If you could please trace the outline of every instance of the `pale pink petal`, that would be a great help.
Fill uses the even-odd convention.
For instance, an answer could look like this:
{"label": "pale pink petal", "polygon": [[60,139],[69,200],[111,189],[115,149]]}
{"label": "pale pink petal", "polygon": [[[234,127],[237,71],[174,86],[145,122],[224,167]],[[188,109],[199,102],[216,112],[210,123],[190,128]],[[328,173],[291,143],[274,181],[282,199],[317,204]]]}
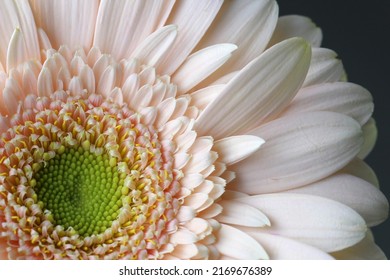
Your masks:
{"label": "pale pink petal", "polygon": [[163,26],[172,8],[174,1],[170,0],[150,0],[140,1],[114,0],[102,0],[99,9],[97,17],[93,45],[99,47],[102,52],[111,54],[115,58],[119,60],[123,58],[129,58],[138,45],[151,34],[159,28]]}
{"label": "pale pink petal", "polygon": [[144,64],[154,66],[158,66],[160,61],[172,45],[177,35],[177,26],[173,25],[169,25],[159,29],[155,32],[148,36],[144,41],[140,43],[131,55],[131,57],[137,58]]}
{"label": "pale pink petal", "polygon": [[81,0],[70,1],[66,0],[51,1],[41,0],[30,0],[31,7],[38,26],[44,30],[49,38],[52,46],[57,49],[62,45],[66,45],[73,50],[82,47],[86,51],[90,49],[92,44],[93,35],[99,3],[98,0],[85,1]]}
{"label": "pale pink petal", "polygon": [[176,217],[179,221],[180,222],[184,222],[188,221],[192,219],[196,216],[196,212],[195,209],[190,206],[181,206],[176,216]]}
{"label": "pale pink petal", "polygon": [[272,192],[289,189],[305,185],[326,177],[347,165],[358,153],[363,141],[360,125],[353,119],[341,114],[330,112],[308,112],[274,120],[249,133],[263,138],[266,142],[260,150],[244,161],[238,163],[231,169],[236,171],[237,178],[230,183],[228,187],[234,190],[244,191],[250,194],[256,194]]}
{"label": "pale pink petal", "polygon": [[188,0],[184,0],[180,1],[177,1],[174,8],[167,21],[167,24],[174,24],[178,26],[178,35],[175,42],[167,54],[161,62],[159,69],[159,73],[168,74],[172,74],[187,57],[197,44],[211,24],[219,10],[222,4],[223,0],[213,0],[215,1],[201,0],[196,1]]}
{"label": "pale pink petal", "polygon": [[262,212],[255,208],[246,204],[242,203],[232,200],[222,200],[218,202],[223,208],[222,213],[218,215],[215,219],[222,223],[252,227],[261,227],[270,225],[270,221]]}
{"label": "pale pink petal", "polygon": [[268,253],[271,260],[329,260],[334,258],[332,256],[319,249],[301,242],[296,241],[292,239],[277,235],[258,232],[251,230],[248,234],[260,243]]}
{"label": "pale pink petal", "polygon": [[362,125],[366,123],[372,114],[374,105],[372,101],[372,96],[367,90],[360,86],[352,83],[336,82],[334,83],[325,83],[302,88],[297,94],[290,104],[282,114],[284,116],[295,114],[299,112],[316,111],[329,111],[341,113],[349,116],[355,119]]}
{"label": "pale pink petal", "polygon": [[200,135],[210,134],[217,139],[237,134],[240,134],[259,125],[264,120],[273,116],[281,111],[291,100],[299,88],[306,74],[308,68],[310,56],[310,48],[306,42],[301,39],[290,39],[278,44],[269,49],[249,64],[227,84],[225,88],[211,104],[202,112],[195,125],[196,129]]}
{"label": "pale pink petal", "polygon": [[191,231],[185,228],[181,228],[183,229],[178,229],[177,231],[170,235],[170,242],[175,245],[178,244],[192,244],[198,241],[199,239],[197,235]]}
{"label": "pale pink petal", "polygon": [[277,24],[269,44],[271,46],[279,42],[289,38],[296,37],[301,37],[310,42],[313,47],[318,47],[321,45],[322,37],[322,32],[320,28],[315,25],[310,18],[304,16],[296,15],[287,15],[279,17]]}
{"label": "pale pink petal", "polygon": [[10,40],[8,49],[7,54],[7,60],[6,64],[7,72],[9,73],[11,69],[15,68],[20,64],[28,60],[29,58],[28,51],[27,53],[26,43],[24,39],[23,35],[20,29],[16,28]]}
{"label": "pale pink petal", "polygon": [[176,257],[177,257],[182,260],[184,259],[188,259],[200,257],[202,256],[204,252],[200,252],[202,251],[200,250],[205,248],[199,248],[203,246],[192,244],[185,244],[183,245],[182,244],[175,246],[175,247],[171,254]]}
{"label": "pale pink petal", "polygon": [[354,176],[358,177],[370,183],[376,187],[379,188],[379,182],[377,177],[375,173],[368,164],[367,164],[362,160],[358,158],[353,159],[348,165],[341,170],[341,172],[353,175]]}
{"label": "pale pink petal", "polygon": [[202,174],[192,173],[186,173],[182,179],[180,181],[181,186],[189,189],[193,189],[199,186],[204,180],[204,176],[200,175]]}
{"label": "pale pink petal", "polygon": [[261,210],[271,220],[271,226],[259,229],[266,233],[282,235],[318,248],[327,252],[334,252],[351,246],[357,243],[364,238],[367,228],[363,219],[354,211],[350,208],[338,202],[328,199],[316,196],[300,194],[285,194],[270,194],[251,196],[243,198],[237,199],[237,201],[248,204]]}
{"label": "pale pink petal", "polygon": [[342,64],[340,60],[336,58],[337,54],[333,51],[328,49],[320,48],[312,48],[312,57],[309,70],[306,78],[304,82],[302,87],[306,87],[311,85],[329,82],[334,82],[342,80],[345,74]]}
{"label": "pale pink petal", "polygon": [[271,36],[276,24],[278,16],[278,8],[275,1],[261,0],[253,1],[249,0],[225,1],[218,16],[202,39],[197,49],[201,49],[214,44],[229,43],[237,45],[238,49],[234,52],[232,56],[222,69],[215,74],[214,79],[232,71],[239,70],[263,52]]}
{"label": "pale pink petal", "polygon": [[258,137],[250,135],[242,135],[238,136],[233,136],[222,139],[215,142],[213,149],[215,151],[218,153],[218,160],[226,164],[227,165],[231,165],[243,160],[248,157],[255,152],[260,148],[260,146],[264,144],[264,140]]}
{"label": "pale pink petal", "polygon": [[386,256],[382,250],[376,245],[373,237],[371,231],[368,231],[366,237],[360,242],[353,246],[337,252],[331,253],[336,259],[347,260],[387,260]]}
{"label": "pale pink petal", "polygon": [[253,260],[258,259],[268,259],[268,255],[261,245],[251,237],[245,233],[233,227],[223,224],[222,224],[220,229],[217,233],[217,241],[214,245],[218,250],[222,254],[232,258],[239,259]]}
{"label": "pale pink petal", "polygon": [[192,93],[191,94],[191,105],[193,105],[202,110],[206,108],[208,104],[210,104],[213,100],[217,98],[217,96],[221,93],[225,86],[224,84],[217,84],[219,85],[214,85],[200,89],[199,90]]}
{"label": "pale pink petal", "polygon": [[373,149],[375,145],[378,135],[378,133],[375,120],[371,117],[366,124],[364,124],[362,128],[363,130],[364,143],[358,155],[359,158],[363,159],[368,156]]}
{"label": "pale pink petal", "polygon": [[3,66],[7,65],[7,56],[10,40],[16,28],[19,28],[23,38],[24,38],[24,42],[19,42],[18,45],[24,49],[23,54],[17,54],[18,56],[22,55],[24,61],[27,58],[40,60],[40,51],[38,43],[38,38],[34,18],[27,0],[5,0],[1,2],[0,17],[1,21],[0,28],[0,62]]}
{"label": "pale pink petal", "polygon": [[206,78],[217,69],[223,65],[230,57],[232,52],[237,49],[237,46],[230,44],[219,44],[208,47],[197,52],[188,57],[172,76],[172,82],[178,86],[178,91],[182,93],[186,93],[200,82]]}
{"label": "pale pink petal", "polygon": [[41,96],[50,96],[54,91],[54,89],[52,81],[52,76],[50,70],[45,67],[43,67],[38,77],[38,87],[37,85],[38,95]]}
{"label": "pale pink petal", "polygon": [[352,208],[364,218],[368,226],[375,226],[382,222],[387,218],[389,210],[389,205],[385,196],[374,186],[364,180],[348,174],[337,174],[316,182],[302,187],[287,191],[289,193],[299,193],[319,196],[331,199],[342,203]]}

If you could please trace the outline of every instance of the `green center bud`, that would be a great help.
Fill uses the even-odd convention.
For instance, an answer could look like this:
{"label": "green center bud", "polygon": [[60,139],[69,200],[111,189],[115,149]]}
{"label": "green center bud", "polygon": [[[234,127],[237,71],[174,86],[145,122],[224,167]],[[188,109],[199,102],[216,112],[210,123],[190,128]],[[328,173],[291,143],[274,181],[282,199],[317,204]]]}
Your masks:
{"label": "green center bud", "polygon": [[52,214],[54,220],[54,224],[63,226],[65,230],[71,227],[75,230],[82,236],[88,236],[104,232],[119,215],[119,210],[122,206],[122,199],[123,195],[122,190],[125,174],[118,171],[117,167],[107,154],[97,155],[80,147],[78,148],[68,148],[64,149],[53,158],[46,162],[34,175],[36,182],[35,190],[39,199],[43,204],[43,209],[49,210]]}

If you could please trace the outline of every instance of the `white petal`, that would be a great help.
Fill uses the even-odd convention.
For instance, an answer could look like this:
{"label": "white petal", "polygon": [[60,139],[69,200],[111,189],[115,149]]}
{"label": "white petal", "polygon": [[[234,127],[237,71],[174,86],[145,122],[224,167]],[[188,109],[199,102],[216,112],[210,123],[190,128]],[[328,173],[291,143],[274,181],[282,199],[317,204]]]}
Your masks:
{"label": "white petal", "polygon": [[153,66],[157,66],[159,62],[172,45],[177,35],[177,27],[174,25],[169,25],[159,29],[155,32],[148,36],[134,51],[131,56],[140,60],[144,64]]}
{"label": "white petal", "polygon": [[45,67],[43,67],[39,75],[38,80],[38,86],[37,88],[39,97],[40,96],[50,96],[54,91],[52,80],[52,76],[50,70],[49,70]]}
{"label": "white petal", "polygon": [[186,93],[200,82],[206,78],[217,69],[223,65],[230,57],[232,52],[237,49],[237,46],[232,44],[220,44],[208,47],[197,52],[188,57],[175,73],[174,72],[172,82],[178,85],[178,91],[182,93]]}
{"label": "white petal", "polygon": [[31,0],[30,2],[37,25],[45,31],[50,40],[51,46],[57,49],[62,45],[66,45],[72,49],[72,51],[80,47],[84,48],[85,52],[91,48],[93,35],[99,3],[98,0],[85,1],[81,0],[76,1],[60,0],[53,1],[39,0]]}
{"label": "white petal", "polygon": [[367,164],[362,160],[358,158],[356,158],[350,162],[346,167],[341,170],[341,172],[353,175],[354,176],[358,177],[368,182],[377,187],[379,187],[379,182],[377,177],[375,173],[368,164]]}
{"label": "white petal", "polygon": [[303,16],[297,15],[288,15],[279,17],[277,24],[272,37],[269,44],[271,46],[279,42],[289,38],[296,37],[301,37],[310,42],[313,47],[318,47],[321,45],[322,37],[322,33],[321,29],[314,24],[311,19]]}
{"label": "white petal", "polygon": [[371,117],[366,124],[362,127],[363,131],[364,143],[358,155],[359,158],[363,159],[368,156],[373,149],[375,145],[377,138],[378,134],[375,120]]}
{"label": "white petal", "polygon": [[27,57],[32,59],[36,59],[40,60],[40,52],[37,33],[34,18],[27,0],[5,0],[1,2],[0,17],[1,21],[0,28],[0,62],[3,66],[7,65],[7,54],[10,40],[16,28],[19,28],[23,35],[24,41],[25,54],[23,56],[24,60]]}
{"label": "white petal", "polygon": [[174,233],[170,235],[170,242],[174,244],[192,244],[198,241],[198,238],[196,234],[191,231],[187,229],[180,229]]}
{"label": "white petal", "polygon": [[223,208],[222,213],[218,215],[215,219],[222,223],[252,227],[262,227],[268,225],[269,227],[270,222],[266,216],[260,211],[258,209],[243,203],[238,202],[233,200],[222,200],[218,202]]}
{"label": "white petal", "polygon": [[308,112],[274,120],[250,133],[262,137],[266,142],[260,149],[249,158],[234,165],[233,170],[237,171],[237,178],[230,183],[229,187],[235,190],[244,191],[250,194],[255,194],[279,191],[298,187],[326,177],[348,164],[356,155],[360,149],[363,140],[360,125],[353,119],[341,114],[330,112]]}
{"label": "white petal", "polygon": [[224,84],[217,84],[219,85],[214,85],[207,87],[201,89],[195,92],[191,93],[191,105],[195,106],[200,109],[202,110],[207,107],[207,105],[211,103],[222,91],[225,86]]}
{"label": "white petal", "polygon": [[260,243],[268,253],[271,260],[326,260],[333,259],[333,257],[321,250],[312,246],[308,245],[304,243],[298,242],[292,239],[286,238],[282,236],[253,231],[252,229],[247,233]]}
{"label": "white petal", "polygon": [[328,49],[320,48],[312,48],[312,57],[309,70],[306,78],[302,86],[302,87],[306,87],[311,85],[323,83],[328,82],[334,82],[342,80],[345,73],[344,72],[343,66],[340,60],[336,58],[337,54],[333,51]]}
{"label": "white petal", "polygon": [[364,238],[367,228],[363,219],[354,211],[350,208],[338,202],[317,196],[298,194],[264,194],[237,199],[237,201],[248,204],[261,210],[271,220],[271,227],[259,229],[267,233],[285,236],[318,248],[327,252],[337,251],[351,246],[357,243]]}
{"label": "white petal", "polygon": [[19,28],[16,28],[11,38],[8,49],[7,54],[7,64],[6,62],[7,72],[9,73],[11,69],[15,68],[16,67],[20,64],[28,60],[29,58],[27,51],[26,44],[24,40],[23,34]]}
{"label": "white petal", "polygon": [[214,245],[218,250],[222,254],[232,258],[239,259],[249,260],[262,259],[269,259],[267,254],[260,244],[251,237],[245,233],[233,227],[226,225],[222,224],[220,229],[217,233],[217,241]]}
{"label": "white petal", "polygon": [[342,82],[337,82],[333,83],[325,83],[303,88],[299,91],[287,109],[283,112],[282,116],[291,115],[298,112],[315,111],[329,111],[341,113],[349,116],[355,119],[362,125],[366,123],[372,114],[374,105],[373,104],[371,95],[367,90],[360,86],[355,84]]}
{"label": "white petal", "polygon": [[386,256],[382,250],[375,244],[374,240],[370,231],[368,231],[366,237],[362,241],[357,244],[353,246],[337,252],[331,253],[336,259],[347,260],[387,260]]}
{"label": "white petal", "polygon": [[285,41],[276,45],[269,49],[256,59],[250,63],[228,83],[224,89],[212,103],[205,109],[196,122],[196,129],[201,136],[206,134],[211,135],[217,139],[228,136],[241,133],[253,128],[266,119],[280,112],[291,100],[299,88],[306,74],[308,68],[310,56],[310,48],[306,42],[301,39],[296,38]]}
{"label": "white petal", "polygon": [[196,212],[193,207],[187,206],[182,205],[179,210],[176,216],[176,217],[179,221],[180,222],[185,222],[190,220],[194,218],[196,214]]}
{"label": "white petal", "polygon": [[228,165],[236,163],[248,157],[259,149],[262,144],[264,144],[264,140],[258,137],[250,135],[241,135],[239,136],[233,136],[222,139],[215,142],[213,149],[215,151],[218,153],[218,160]]}
{"label": "white petal", "polygon": [[337,174],[317,182],[298,188],[288,191],[288,193],[297,193],[315,195],[331,199],[340,202],[352,208],[364,218],[368,226],[375,226],[382,222],[387,218],[389,210],[389,204],[385,196],[380,192],[378,188],[363,180],[354,176],[347,174]]}
{"label": "white petal", "polygon": [[175,6],[166,24],[174,24],[178,26],[178,35],[175,42],[167,54],[161,62],[161,65],[158,72],[171,75],[187,57],[197,44],[206,31],[218,12],[222,4],[222,0],[216,0],[212,1],[204,0],[199,0],[195,1],[189,0],[182,0],[176,2]]}
{"label": "white petal", "polygon": [[278,16],[278,9],[276,1],[259,0],[255,1],[249,0],[242,0],[238,1],[225,1],[219,14],[217,20],[215,20],[197,48],[200,49],[214,44],[229,43],[237,45],[238,49],[233,54],[231,58],[217,74],[215,78],[232,71],[239,70],[263,52],[271,36],[276,24]]}
{"label": "white petal", "polygon": [[94,37],[94,46],[99,47],[102,52],[112,54],[118,60],[129,57],[135,49],[149,35],[163,25],[168,15],[172,8],[174,1],[168,0],[160,0],[130,1],[124,0],[102,0],[98,12]]}

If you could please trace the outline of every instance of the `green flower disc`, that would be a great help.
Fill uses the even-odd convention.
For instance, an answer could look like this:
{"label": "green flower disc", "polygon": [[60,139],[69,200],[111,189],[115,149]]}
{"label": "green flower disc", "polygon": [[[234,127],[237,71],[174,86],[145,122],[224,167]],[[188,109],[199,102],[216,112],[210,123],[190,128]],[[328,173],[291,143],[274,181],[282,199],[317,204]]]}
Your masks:
{"label": "green flower disc", "polygon": [[35,190],[39,199],[43,204],[43,208],[50,211],[54,220],[54,224],[60,225],[67,229],[71,227],[75,230],[82,236],[88,236],[104,232],[119,215],[119,210],[122,206],[122,199],[123,195],[122,190],[125,174],[120,172],[108,155],[97,155],[81,148],[67,148],[44,164],[41,167],[34,175],[36,182]]}

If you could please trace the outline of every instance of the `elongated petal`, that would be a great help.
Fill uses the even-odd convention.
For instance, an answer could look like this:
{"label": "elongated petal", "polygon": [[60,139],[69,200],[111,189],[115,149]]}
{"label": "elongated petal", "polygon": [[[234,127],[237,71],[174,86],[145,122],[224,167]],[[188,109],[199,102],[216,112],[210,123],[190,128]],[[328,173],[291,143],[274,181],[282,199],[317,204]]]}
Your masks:
{"label": "elongated petal", "polygon": [[237,178],[228,185],[233,189],[246,192],[250,194],[258,194],[289,189],[305,185],[326,177],[345,166],[357,155],[363,142],[360,126],[356,121],[344,115],[330,112],[309,112],[278,119],[258,128],[250,133],[263,138],[266,142],[260,150],[247,159],[234,165],[233,170],[237,171]]}
{"label": "elongated petal", "polygon": [[256,59],[249,64],[237,75],[228,83],[224,89],[218,96],[203,112],[198,119],[195,126],[200,135],[209,134],[217,139],[232,135],[239,134],[255,127],[268,118],[280,112],[291,100],[299,88],[306,74],[308,68],[310,56],[310,48],[306,42],[301,39],[295,38],[280,43],[269,49]]}
{"label": "elongated petal", "polygon": [[160,61],[169,49],[173,43],[177,35],[177,26],[173,25],[170,25],[163,27],[158,30],[147,37],[134,51],[131,56],[140,60],[144,64],[153,66],[157,66]]}
{"label": "elongated petal", "polygon": [[373,237],[371,231],[368,231],[366,237],[362,241],[351,247],[347,248],[343,250],[332,253],[335,258],[343,260],[387,260],[386,256],[382,250],[376,245]]}
{"label": "elongated petal", "polygon": [[368,226],[374,226],[382,222],[387,218],[389,210],[389,205],[385,196],[374,186],[364,180],[348,174],[338,174],[300,188],[287,191],[290,193],[298,193],[316,195],[338,201],[352,208],[364,218]]}
{"label": "elongated petal", "polygon": [[205,0],[191,1],[193,0],[183,0],[177,2],[170,16],[167,21],[167,24],[174,24],[178,26],[178,35],[174,44],[165,57],[159,68],[159,72],[165,74],[172,74],[187,57],[197,44],[211,24],[219,10],[222,4],[222,0],[209,1]]}
{"label": "elongated petal", "polygon": [[26,45],[21,30],[18,28],[16,28],[11,38],[7,53],[7,72],[9,73],[11,69],[15,68],[18,65],[28,60],[28,55]]}
{"label": "elongated petal", "polygon": [[354,211],[350,208],[338,202],[317,196],[298,194],[267,194],[253,196],[237,199],[237,201],[250,205],[259,209],[267,215],[271,222],[271,227],[260,229],[266,233],[275,234],[285,236],[318,248],[327,252],[334,252],[351,246],[357,243],[364,238],[367,229],[364,220]]}
{"label": "elongated petal", "polygon": [[257,242],[251,237],[245,233],[233,227],[226,225],[222,224],[220,229],[218,232],[217,242],[213,245],[218,249],[218,251],[222,254],[232,258],[239,259],[248,259],[252,260],[257,259],[268,259],[268,255],[259,243]]}
{"label": "elongated petal", "polygon": [[152,0],[141,1],[111,0],[103,0],[100,4],[95,31],[93,45],[99,47],[102,52],[111,54],[117,59],[128,58],[140,43],[148,36],[163,25],[168,15],[172,8],[174,1]]}
{"label": "elongated petal", "polygon": [[326,83],[315,85],[301,89],[297,94],[287,109],[283,112],[282,116],[291,115],[299,112],[314,111],[329,111],[341,113],[349,116],[355,119],[362,125],[366,123],[372,114],[374,105],[373,104],[371,95],[367,90],[360,86],[352,83],[337,82],[333,83]]}
{"label": "elongated petal", "polygon": [[346,173],[360,178],[370,183],[378,188],[379,188],[379,182],[377,177],[375,173],[369,165],[367,164],[362,160],[358,158],[353,159],[348,165],[341,170],[342,173]]}
{"label": "elongated petal", "polygon": [[[16,28],[19,28],[25,43],[23,43],[24,53],[22,58],[40,59],[40,51],[38,41],[37,30],[32,12],[27,0],[5,0],[1,2],[0,17],[1,21],[0,28],[0,62],[3,66],[7,66],[7,56],[10,40]],[[17,43],[20,47],[21,42]],[[13,68],[8,66],[5,68]]]}
{"label": "elongated petal", "polygon": [[238,1],[225,1],[217,18],[213,23],[205,35],[197,49],[201,49],[214,44],[227,43],[231,43],[237,45],[238,49],[224,66],[222,71],[217,74],[217,76],[240,69],[262,53],[266,46],[271,36],[277,22],[278,8],[275,1],[261,0],[254,1],[248,0],[242,0]]}
{"label": "elongated petal", "polygon": [[358,155],[359,158],[363,159],[368,156],[373,149],[375,145],[378,135],[376,124],[375,120],[371,117],[366,124],[362,127],[363,131],[364,143]]}
{"label": "elongated petal", "polygon": [[219,156],[218,160],[225,163],[225,164],[230,165],[238,162],[248,157],[259,149],[262,144],[264,144],[264,140],[258,137],[250,135],[241,135],[239,136],[234,136],[226,138],[216,141],[213,150],[217,152]]}
{"label": "elongated petal", "polygon": [[232,52],[237,49],[237,46],[230,44],[218,44],[201,50],[188,57],[180,67],[173,75],[173,83],[177,84],[179,93],[185,93],[191,89],[200,82],[206,78],[217,69],[223,65],[230,57]]}
{"label": "elongated petal", "polygon": [[297,15],[287,15],[279,17],[277,24],[272,37],[269,44],[271,46],[286,39],[294,37],[301,37],[310,42],[313,47],[318,47],[321,45],[322,37],[322,33],[321,29],[314,24],[311,19],[303,16]]}
{"label": "elongated petal", "polygon": [[90,49],[92,44],[93,35],[99,3],[98,0],[85,1],[79,0],[72,1],[64,0],[53,1],[39,0],[31,0],[30,2],[37,25],[45,31],[50,40],[51,46],[58,49],[62,45],[66,45],[74,50],[81,47],[86,51]]}
{"label": "elongated petal", "polygon": [[332,256],[319,249],[304,243],[298,242],[292,239],[277,235],[260,232],[251,231],[247,233],[260,243],[265,249],[269,255],[271,260],[324,260],[333,259]]}
{"label": "elongated petal", "polygon": [[260,211],[258,209],[243,203],[238,202],[233,200],[223,200],[218,202],[223,208],[223,212],[214,219],[218,220],[220,222],[229,224],[245,226],[252,227],[262,227],[268,225],[269,227],[270,223],[268,218]]}
{"label": "elongated petal", "polygon": [[342,80],[345,74],[342,64],[340,60],[336,58],[337,54],[333,51],[328,49],[320,48],[313,48],[312,53],[312,57],[309,70],[306,78],[303,84],[303,88],[311,85],[323,83],[328,82],[334,82]]}

